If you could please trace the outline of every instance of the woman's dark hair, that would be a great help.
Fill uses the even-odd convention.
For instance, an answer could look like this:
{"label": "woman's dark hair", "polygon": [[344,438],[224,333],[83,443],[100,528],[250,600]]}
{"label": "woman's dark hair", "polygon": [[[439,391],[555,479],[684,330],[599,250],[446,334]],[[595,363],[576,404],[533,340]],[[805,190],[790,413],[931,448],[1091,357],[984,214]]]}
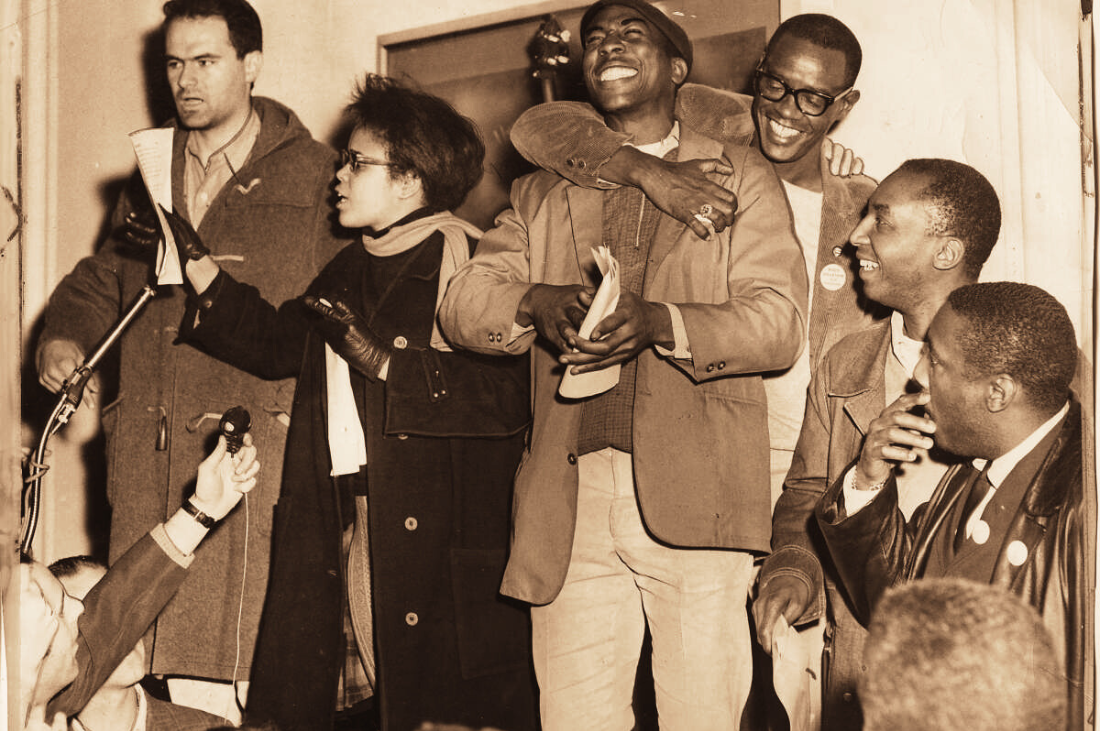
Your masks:
{"label": "woman's dark hair", "polygon": [[391,165],[390,174],[395,177],[411,173],[421,180],[426,205],[434,211],[450,210],[456,208],[481,178],[485,149],[476,126],[471,120],[459,114],[446,101],[426,93],[403,86],[393,79],[369,73],[357,87],[353,101],[347,108],[347,113],[354,126],[374,134],[382,144]]}

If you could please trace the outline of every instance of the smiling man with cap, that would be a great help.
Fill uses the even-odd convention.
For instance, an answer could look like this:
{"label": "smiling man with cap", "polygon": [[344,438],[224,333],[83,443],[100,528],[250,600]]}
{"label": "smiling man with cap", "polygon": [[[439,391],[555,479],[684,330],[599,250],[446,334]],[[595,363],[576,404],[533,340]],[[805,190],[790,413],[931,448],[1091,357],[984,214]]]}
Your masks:
{"label": "smiling man with cap", "polygon": [[[760,373],[791,366],[804,343],[807,278],[780,183],[761,154],[745,145],[724,146],[672,117],[678,90],[690,71],[693,49],[682,28],[642,0],[601,0],[586,11],[581,24],[584,78],[593,104],[611,128],[628,133],[642,150],[677,161],[726,159],[735,172],[714,178],[739,206],[737,225],[702,239],[688,225],[665,214],[635,188],[585,189],[543,170],[514,184],[511,205],[451,280],[439,320],[453,344],[491,354],[532,352],[533,423],[528,450],[516,478],[513,541],[501,591],[532,604],[534,658],[544,729],[629,729],[633,726],[632,692],[644,631],[651,629],[657,706],[662,729],[737,729],[752,675],[746,602],[754,554],[767,551],[770,522],[766,397]],[[618,261],[621,294],[616,308],[584,339],[576,332],[597,284],[593,247],[604,244]],[[558,396],[562,372],[598,372],[614,365],[622,367],[616,384],[604,392],[578,400]]]}

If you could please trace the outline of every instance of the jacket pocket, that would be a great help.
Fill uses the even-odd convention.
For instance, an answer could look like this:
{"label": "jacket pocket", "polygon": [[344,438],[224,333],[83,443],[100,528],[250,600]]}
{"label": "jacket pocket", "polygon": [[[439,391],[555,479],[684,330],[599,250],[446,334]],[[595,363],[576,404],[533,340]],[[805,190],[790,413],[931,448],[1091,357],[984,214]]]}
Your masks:
{"label": "jacket pocket", "polygon": [[492,674],[526,669],[530,662],[530,625],[527,605],[503,596],[499,591],[507,553],[500,549],[456,549],[451,550],[452,583],[454,595],[459,655],[463,678],[467,679]]}

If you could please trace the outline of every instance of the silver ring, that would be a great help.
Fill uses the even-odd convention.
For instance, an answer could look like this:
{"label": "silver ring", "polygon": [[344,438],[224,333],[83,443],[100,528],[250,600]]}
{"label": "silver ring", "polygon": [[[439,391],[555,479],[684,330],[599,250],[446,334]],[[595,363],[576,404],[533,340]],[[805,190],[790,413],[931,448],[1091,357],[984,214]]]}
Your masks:
{"label": "silver ring", "polygon": [[709,204],[703,204],[699,210],[698,215],[704,217],[709,217],[713,211],[713,207]]}

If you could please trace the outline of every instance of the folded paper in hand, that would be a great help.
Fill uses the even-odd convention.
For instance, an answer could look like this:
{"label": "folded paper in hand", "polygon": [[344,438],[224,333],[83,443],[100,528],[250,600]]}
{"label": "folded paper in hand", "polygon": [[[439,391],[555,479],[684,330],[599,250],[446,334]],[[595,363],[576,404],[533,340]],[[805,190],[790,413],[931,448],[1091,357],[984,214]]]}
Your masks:
{"label": "folded paper in hand", "polygon": [[161,207],[173,210],[171,179],[174,128],[152,128],[132,132],[130,136],[144,184],[152,202],[163,233],[161,243],[158,247],[156,267],[157,284],[183,284],[183,279],[175,241]]}
{"label": "folded paper in hand", "polygon": [[822,628],[817,624],[800,631],[790,626],[782,615],[777,619],[773,632],[773,646],[772,661],[774,690],[788,715],[790,731],[812,731],[820,727],[821,701],[821,687],[817,674],[819,670],[822,647]]}
{"label": "folded paper in hand", "polygon": [[[618,263],[605,245],[593,249],[594,256],[603,278],[578,333],[581,338],[588,339],[596,325],[616,309],[620,293]],[[618,384],[621,367],[617,364],[607,368],[580,374],[571,374],[568,367],[559,387],[560,395],[567,398],[582,398],[605,392]]]}

